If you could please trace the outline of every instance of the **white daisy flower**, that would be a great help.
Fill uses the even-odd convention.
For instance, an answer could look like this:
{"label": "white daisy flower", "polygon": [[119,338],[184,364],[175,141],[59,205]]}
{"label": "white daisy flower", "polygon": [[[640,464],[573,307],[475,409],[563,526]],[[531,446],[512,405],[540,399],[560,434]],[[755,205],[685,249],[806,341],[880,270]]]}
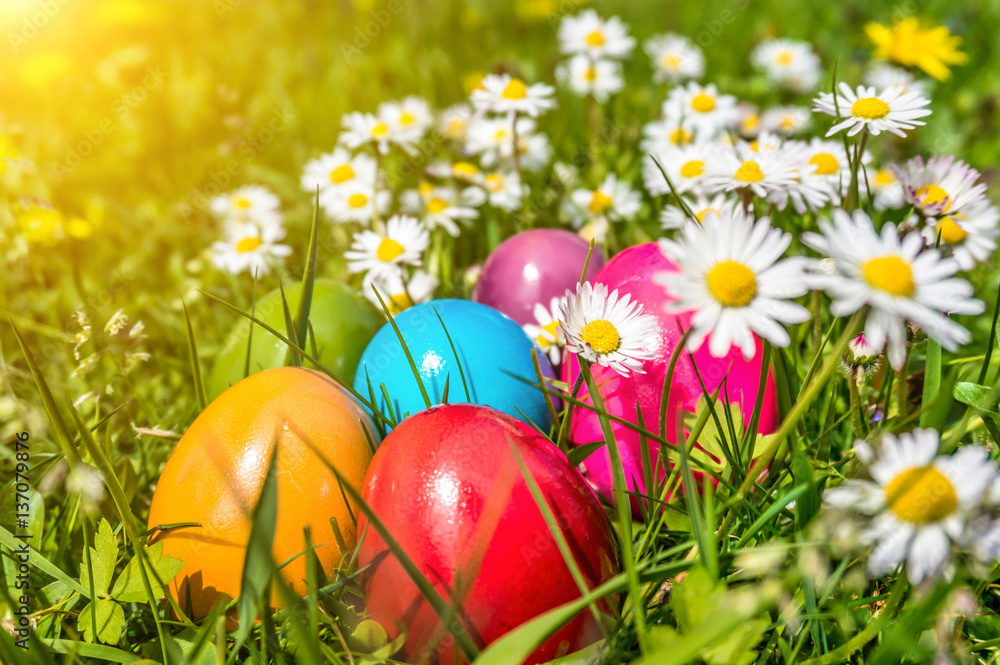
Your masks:
{"label": "white daisy flower", "polygon": [[771,191],[767,199],[775,204],[779,210],[784,210],[790,201],[796,211],[803,215],[807,210],[814,211],[825,206],[834,201],[839,201],[839,185],[827,175],[819,172],[821,159],[815,160],[809,156],[811,152],[807,144],[800,142],[787,142],[781,146],[780,151],[795,165],[796,177],[785,186]]}
{"label": "white daisy flower", "polygon": [[834,209],[831,222],[819,221],[820,234],[807,232],[802,238],[806,244],[834,260],[835,273],[825,275],[817,269],[811,277],[814,288],[823,289],[833,298],[829,311],[836,316],[847,316],[867,305],[870,309],[864,327],[866,338],[873,347],[883,349],[888,342],[888,356],[891,366],[898,371],[905,360],[907,348],[906,322],[912,322],[951,352],[970,339],[970,332],[941,313],[978,314],[984,311],[983,303],[973,298],[971,285],[965,280],[953,277],[960,267],[954,260],[944,258],[933,248],[926,249],[920,233],[914,230],[901,240],[893,223],[885,223],[879,235],[867,214],[860,210],[854,211],[853,216],[842,210]]}
{"label": "white daisy flower", "polygon": [[902,87],[907,92],[915,92],[922,96],[928,96],[925,82],[916,80],[911,73],[904,69],[884,63],[877,63],[866,72],[863,79],[865,84],[880,90],[894,86]]}
{"label": "white daisy flower", "polygon": [[400,271],[385,275],[372,281],[367,281],[363,290],[365,295],[374,306],[381,311],[381,306],[373,288],[377,289],[392,316],[396,316],[403,311],[415,305],[430,301],[434,296],[434,292],[438,285],[438,281],[433,275],[418,269],[408,278]]}
{"label": "white daisy flower", "polygon": [[[504,167],[513,167],[514,143],[513,125],[505,118],[497,118],[477,117],[470,122],[466,144],[467,153],[480,155],[481,164],[487,168],[493,168],[505,162]],[[551,147],[546,136],[535,131],[535,122],[529,118],[518,118],[516,123],[518,151],[522,169],[528,171],[535,171],[545,167],[551,156]]]}
{"label": "white daisy flower", "polygon": [[481,205],[485,199],[483,192],[474,186],[458,190],[424,184],[418,189],[404,192],[402,198],[403,208],[421,217],[428,229],[442,228],[453,237],[459,234],[459,223],[465,223],[479,216],[475,206]]}
{"label": "white daisy flower", "polygon": [[781,106],[767,110],[760,116],[759,125],[761,131],[773,132],[786,137],[795,135],[808,129],[812,120],[811,112],[806,108],[794,106]]}
{"label": "white daisy flower", "polygon": [[686,79],[699,79],[704,75],[705,60],[701,49],[685,36],[669,33],[649,39],[643,46],[651,59],[654,69],[654,81],[674,83]]}
{"label": "white daisy flower", "polygon": [[505,173],[497,171],[485,174],[481,179],[481,185],[485,190],[488,203],[493,206],[508,211],[520,209],[522,202],[525,191],[516,172]]}
{"label": "white daisy flower", "polygon": [[929,101],[913,90],[907,92],[900,86],[886,88],[879,93],[874,87],[859,86],[855,91],[841,81],[838,94],[822,93],[813,102],[816,111],[836,117],[841,120],[826,133],[827,137],[849,127],[848,136],[853,136],[864,130],[875,136],[886,130],[901,137],[906,135],[904,131],[926,123],[916,119],[930,115]]}
{"label": "white daisy flower", "polygon": [[248,185],[210,199],[209,208],[220,218],[238,225],[252,222],[262,226],[274,225],[281,226],[280,205],[280,199],[266,187],[258,185]]}
{"label": "white daisy flower", "polygon": [[603,19],[591,8],[573,16],[565,16],[560,23],[558,33],[561,53],[569,55],[583,54],[592,58],[606,58],[621,59],[627,57],[635,46],[635,40],[628,35],[628,27],[617,17]]}
{"label": "white daisy flower", "polygon": [[632,301],[630,295],[619,298],[617,289],[609,294],[604,284],[586,282],[577,286],[575,293],[568,289],[560,303],[558,320],[566,339],[566,351],[578,354],[582,359],[612,368],[622,376],[627,376],[631,372],[644,373],[641,362],[654,356],[647,348],[656,337],[656,317],[642,314],[642,305]]}
{"label": "white daisy flower", "polygon": [[613,174],[609,174],[597,189],[592,190],[586,189],[580,189],[573,192],[570,198],[571,202],[570,211],[574,226],[578,228],[581,224],[600,217],[617,220],[628,220],[633,218],[638,212],[641,206],[641,197],[625,182],[620,180]]}
{"label": "white daisy flower", "polygon": [[896,174],[902,187],[905,201],[916,208],[925,216],[935,216],[945,214],[953,215],[985,199],[986,184],[978,182],[980,175],[978,171],[952,156],[933,156],[925,163],[922,157],[918,156],[908,161],[902,168],[897,167]]}
{"label": "white daisy flower", "polygon": [[967,446],[950,455],[938,455],[939,435],[935,430],[917,429],[910,433],[884,435],[877,454],[862,440],[854,445],[857,456],[873,479],[853,479],[824,493],[825,502],[834,507],[852,510],[872,518],[860,535],[864,543],[875,544],[868,561],[868,572],[875,577],[892,572],[904,564],[910,582],[916,584],[943,573],[954,543],[967,540],[969,523],[990,485],[997,477],[997,466],[988,459],[988,451],[982,446]]}
{"label": "white daisy flower", "polygon": [[640,144],[641,150],[646,153],[667,153],[679,147],[700,143],[704,143],[714,136],[714,132],[709,135],[699,134],[698,129],[690,119],[662,118],[646,124],[643,128],[643,138]]}
{"label": "white daisy flower", "polygon": [[557,68],[556,75],[561,84],[580,96],[592,95],[598,102],[604,103],[611,95],[618,93],[623,88],[622,67],[620,62],[604,59],[594,60],[585,55],[575,55]]}
{"label": "white daisy flower", "polygon": [[709,351],[715,357],[725,357],[734,345],[739,347],[747,360],[752,359],[756,351],[755,333],[778,347],[787,347],[791,340],[784,326],[808,321],[810,311],[790,300],[808,293],[805,269],[807,262],[803,257],[792,257],[779,260],[791,242],[792,236],[772,227],[767,217],[755,221],[738,209],[723,215],[708,213],[699,225],[688,221],[674,240],[660,239],[661,251],[678,265],[678,272],[660,272],[653,278],[678,300],[666,306],[668,311],[694,311],[688,345],[691,350],[699,349],[710,334]]}
{"label": "white daisy flower", "polygon": [[719,94],[715,84],[702,85],[696,82],[690,82],[683,86],[673,89],[663,104],[663,116],[675,120],[688,119],[698,131],[711,136],[727,128],[735,126],[740,117],[736,97]]}
{"label": "white daisy flower", "polygon": [[523,328],[525,332],[534,342],[539,351],[547,355],[552,365],[557,366],[561,363],[562,355],[562,350],[565,345],[565,338],[558,321],[561,298],[553,297],[548,306],[537,302],[532,312],[537,322],[533,324],[525,324]]}
{"label": "white daisy flower", "polygon": [[768,144],[762,142],[756,146],[741,143],[730,150],[720,151],[708,165],[703,183],[707,191],[723,191],[746,190],[757,196],[765,197],[774,192],[793,184],[800,174],[795,162],[782,152],[774,149],[754,150],[755,147]]}
{"label": "white daisy flower", "polygon": [[390,127],[389,133],[392,141],[406,147],[411,147],[420,141],[433,120],[430,108],[426,101],[416,96],[410,96],[398,102],[385,102],[378,107],[376,116]]}
{"label": "white daisy flower", "polygon": [[367,223],[374,218],[376,211],[376,197],[378,214],[383,215],[390,203],[390,193],[384,189],[379,189],[377,196],[374,191],[374,183],[364,183],[356,179],[333,191],[324,192],[320,194],[319,202],[329,218],[338,222],[356,222]]}
{"label": "white daisy flower", "polygon": [[368,145],[374,145],[380,154],[387,154],[393,141],[392,128],[387,122],[370,113],[352,112],[344,115],[342,122],[343,131],[340,136],[339,142],[348,148],[353,150]]}
{"label": "white daisy flower", "polygon": [[997,225],[1000,220],[1000,212],[986,200],[965,207],[961,212],[928,220],[923,232],[926,243],[932,246],[940,240],[942,249],[949,248],[952,256],[962,269],[966,271],[971,270],[976,264],[984,262],[992,255],[996,247],[997,237],[1000,232]]}
{"label": "white daisy flower", "polygon": [[[806,165],[814,167],[813,174],[825,179],[837,195],[834,199],[835,203],[839,202],[839,193],[850,185],[851,171],[847,153],[844,148],[843,143],[839,141],[814,138],[807,143],[800,144],[800,156]],[[862,157],[862,165],[870,160],[867,150]],[[860,189],[865,190],[863,181]]]}
{"label": "white daisy flower", "polygon": [[874,209],[880,211],[902,208],[905,202],[903,188],[895,174],[895,166],[890,166],[877,169],[869,175],[868,184],[874,198]]}
{"label": "white daisy flower", "polygon": [[440,133],[446,138],[457,143],[463,143],[466,139],[468,127],[472,116],[472,110],[469,105],[462,103],[447,108],[441,113],[438,124]]}
{"label": "white daisy flower", "polygon": [[740,102],[737,106],[739,117],[736,128],[739,135],[746,138],[755,138],[761,131],[761,120],[759,108],[754,105],[747,102]]}
{"label": "white daisy flower", "polygon": [[[663,172],[665,171],[674,187],[679,194],[690,192],[701,193],[704,183],[704,178],[710,165],[715,163],[720,149],[714,145],[701,143],[672,150],[652,153],[643,160],[643,177],[646,190],[654,196],[668,194],[671,190]],[[662,172],[654,161],[654,156],[663,168]]]}
{"label": "white daisy flower", "polygon": [[465,161],[460,161],[452,163],[441,161],[431,164],[426,170],[427,174],[436,178],[451,178],[465,184],[474,184],[481,185],[483,180],[483,173],[475,164]]}
{"label": "white daisy flower", "polygon": [[[719,193],[709,197],[700,193],[692,198],[684,197],[685,203],[700,223],[709,213],[722,216],[735,214],[738,208],[742,210],[740,201],[734,197],[723,193]],[[690,219],[687,214],[680,206],[670,204],[665,206],[661,213],[660,220],[662,229],[678,229],[684,226]]]}
{"label": "white daisy flower", "polygon": [[552,97],[554,90],[551,86],[541,83],[526,85],[524,81],[506,74],[498,75],[490,74],[483,78],[482,87],[472,91],[471,102],[476,111],[508,115],[519,113],[535,118],[542,112],[554,107],[555,103]]}
{"label": "white daisy flower", "polygon": [[350,250],[344,253],[349,273],[367,273],[365,281],[380,280],[391,274],[398,273],[403,266],[420,266],[422,255],[429,242],[429,235],[427,231],[416,218],[403,215],[394,215],[386,222],[385,233],[363,230],[356,234]]}
{"label": "white daisy flower", "polygon": [[278,243],[286,235],[283,229],[273,225],[261,227],[254,223],[239,223],[229,229],[224,240],[213,243],[211,247],[213,264],[218,268],[225,270],[235,275],[247,271],[254,275],[262,276],[268,274],[272,268],[281,265],[286,257],[291,254],[291,247]]}
{"label": "white daisy flower", "polygon": [[788,39],[774,39],[763,42],[752,52],[751,59],[754,67],[763,72],[774,82],[800,92],[814,89],[818,82],[821,72],[821,63],[809,43]]}
{"label": "white daisy flower", "polygon": [[301,179],[302,188],[307,192],[315,193],[318,187],[321,194],[340,190],[352,182],[360,182],[369,185],[374,182],[376,169],[374,159],[367,155],[361,154],[353,156],[345,149],[337,147],[333,152],[324,154],[306,163]]}

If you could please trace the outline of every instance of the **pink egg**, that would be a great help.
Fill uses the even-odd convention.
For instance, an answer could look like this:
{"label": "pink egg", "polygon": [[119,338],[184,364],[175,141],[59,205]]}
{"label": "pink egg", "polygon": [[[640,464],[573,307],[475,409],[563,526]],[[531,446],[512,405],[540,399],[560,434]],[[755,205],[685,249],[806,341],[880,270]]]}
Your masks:
{"label": "pink egg", "polygon": [[[628,248],[610,261],[593,279],[643,305],[643,312],[657,317],[657,331],[650,349],[656,356],[642,364],[646,374],[633,373],[625,379],[609,368],[593,365],[594,374],[609,413],[637,424],[637,408],[641,411],[646,429],[659,432],[663,387],[671,354],[690,323],[692,314],[667,314],[663,307],[674,300],[653,278],[657,272],[678,270],[676,265],[663,255],[655,242]],[[762,361],[762,348],[758,340],[756,356],[748,363],[736,346],[723,359],[710,356],[707,342],[693,354],[698,371],[710,394],[726,379],[728,388],[718,395],[741,409],[745,423],[749,422],[757,397]],[[666,420],[666,439],[675,444],[677,409],[694,413],[703,393],[688,352],[682,352],[674,371]],[[646,494],[639,434],[623,425],[612,421],[611,425],[619,447],[628,490]],[[601,494],[610,499],[613,495],[613,479],[609,454],[606,447],[592,454],[583,464],[586,476]],[[599,419],[593,411],[575,408],[570,427],[571,442],[579,445],[603,440]],[[773,433],[779,422],[773,375],[768,374],[758,432]],[[571,354],[569,361],[563,363],[562,377],[572,386],[579,372],[576,356]],[[664,470],[658,459],[656,442],[650,442],[652,468],[662,477]],[[638,500],[632,499],[633,512],[638,513]],[[584,385],[579,395],[589,403]]]}
{"label": "pink egg", "polygon": [[[488,305],[510,317],[520,325],[535,323],[534,307],[538,302],[548,307],[553,297],[561,297],[579,281],[585,265],[589,244],[578,236],[565,230],[549,229],[537,229],[516,234],[497,247],[486,260],[472,294],[472,300]],[[605,263],[603,251],[595,246],[588,265],[587,278],[592,279]]]}

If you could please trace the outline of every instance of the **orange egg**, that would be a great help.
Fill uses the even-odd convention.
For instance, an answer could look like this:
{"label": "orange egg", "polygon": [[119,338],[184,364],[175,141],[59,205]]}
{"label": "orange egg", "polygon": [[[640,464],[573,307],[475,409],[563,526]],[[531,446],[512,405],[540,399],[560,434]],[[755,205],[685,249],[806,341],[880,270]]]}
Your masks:
{"label": "orange egg", "polygon": [[209,404],[185,433],[166,464],[154,493],[148,522],[149,526],[194,522],[201,525],[156,532],[151,542],[163,542],[164,553],[186,562],[169,589],[183,609],[189,605],[195,618],[206,615],[218,601],[225,602],[239,595],[245,551],[251,527],[250,516],[263,486],[272,452],[277,444],[277,489],[278,513],[272,559],[279,565],[295,557],[282,571],[282,576],[299,593],[305,592],[306,566],[304,528],[309,525],[317,557],[328,575],[340,564],[341,556],[330,521],[336,518],[348,550],[355,546],[357,506],[348,507],[336,477],[323,461],[325,457],[354,487],[360,488],[373,454],[364,429],[375,443],[379,440],[372,422],[360,403],[335,381],[319,372],[301,368],[282,367],[263,371],[238,382]]}

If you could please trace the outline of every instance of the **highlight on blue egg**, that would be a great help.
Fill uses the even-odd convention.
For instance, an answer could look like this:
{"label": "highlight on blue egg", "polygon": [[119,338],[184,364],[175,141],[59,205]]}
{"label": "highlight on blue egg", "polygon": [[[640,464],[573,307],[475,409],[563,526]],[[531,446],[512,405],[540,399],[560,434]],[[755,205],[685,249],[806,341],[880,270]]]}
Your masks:
{"label": "highlight on blue egg", "polygon": [[[394,320],[415,364],[432,405],[443,402],[447,385],[447,403],[470,403],[489,406],[546,431],[551,423],[544,395],[535,385],[538,381],[532,357],[532,342],[520,326],[507,316],[488,306],[467,300],[443,299],[414,306],[395,316]],[[383,383],[391,402],[392,412],[397,421],[426,408],[420,387],[397,335],[387,322],[376,334],[363,353],[354,377],[354,389],[366,398],[370,396],[369,385],[374,389],[376,406],[385,414],[389,414],[382,388]],[[545,355],[537,354],[543,377],[554,378],[553,370]]]}

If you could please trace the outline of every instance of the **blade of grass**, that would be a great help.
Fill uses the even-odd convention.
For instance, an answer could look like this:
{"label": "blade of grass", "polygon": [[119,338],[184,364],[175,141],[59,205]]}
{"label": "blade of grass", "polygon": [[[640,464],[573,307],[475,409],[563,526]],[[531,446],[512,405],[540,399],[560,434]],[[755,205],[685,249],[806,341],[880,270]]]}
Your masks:
{"label": "blade of grass", "polygon": [[424,385],[414,360],[392,315],[385,303],[381,295],[372,283],[371,287],[375,294],[380,304],[402,347],[413,374],[416,380],[423,399],[427,408],[431,407],[432,403]]}
{"label": "blade of grass", "polygon": [[436,308],[432,305],[431,307],[439,321],[448,341],[459,370],[467,402],[472,402],[466,378],[458,352],[443,320]]}
{"label": "blade of grass", "polygon": [[182,304],[184,312],[188,339],[189,357],[195,389],[200,411],[204,411],[207,405],[205,390],[200,368],[196,342],[194,332],[186,302],[182,299]]}
{"label": "blade of grass", "polygon": [[318,248],[319,206],[319,189],[317,185],[310,235],[310,239],[307,254],[307,262],[304,270],[301,284],[299,305],[294,321],[298,333],[297,342],[299,347],[305,348],[309,327],[309,319],[313,294],[317,264]]}

